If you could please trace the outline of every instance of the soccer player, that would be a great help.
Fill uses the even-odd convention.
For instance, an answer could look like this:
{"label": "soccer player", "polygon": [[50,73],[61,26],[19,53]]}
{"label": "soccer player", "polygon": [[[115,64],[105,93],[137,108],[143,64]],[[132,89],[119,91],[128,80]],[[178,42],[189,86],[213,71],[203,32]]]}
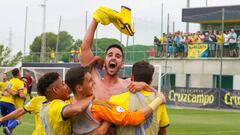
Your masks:
{"label": "soccer player", "polygon": [[[105,53],[104,67],[106,70],[104,73],[104,77],[102,78],[95,67],[93,69],[91,72],[97,88],[98,88],[94,93],[97,99],[102,99],[107,100],[113,95],[121,94],[122,93],[127,91],[127,87],[129,84],[132,85],[135,83],[130,84],[130,80],[125,79],[121,79],[118,75],[119,70],[124,66],[124,55],[123,50],[121,46],[117,44],[112,44],[114,45],[109,45]],[[84,37],[83,42],[81,48],[82,54],[81,65],[84,66],[89,66],[89,62],[93,60],[95,56],[93,54],[92,50],[92,46],[94,35],[95,32],[98,25],[98,23],[93,19]],[[136,82],[135,85],[138,85],[139,90],[146,89],[151,91],[152,89],[150,86],[145,83],[142,83]]]}
{"label": "soccer player", "polygon": [[4,73],[2,76],[2,81],[0,81],[0,89],[1,95],[0,96],[2,96],[2,94],[3,94],[5,89],[7,86],[9,82],[6,74]]}
{"label": "soccer player", "polygon": [[40,118],[40,108],[42,104],[42,102],[46,101],[46,98],[43,96],[35,96],[37,97],[33,97],[24,107],[16,109],[16,110],[5,116],[1,118],[0,117],[0,122],[3,122],[9,120],[17,119],[22,116],[28,112],[29,113],[33,113],[34,115],[35,124],[35,128],[32,133],[32,135],[45,135],[44,128],[43,130],[42,124]]}
{"label": "soccer player", "polygon": [[26,75],[28,82],[27,89],[28,87],[27,91],[31,100],[32,96],[31,92],[32,94],[32,87],[34,80],[35,82],[34,77],[33,78],[31,74],[29,70],[28,72],[27,70]]}
{"label": "soccer player", "polygon": [[61,78],[59,74],[55,72],[49,72],[51,73],[47,73],[40,78],[38,82],[37,87],[38,94],[46,97],[47,101],[43,103],[40,112],[40,117],[46,134],[51,135],[67,135],[71,134],[71,122],[69,118],[70,118],[79,114],[84,111],[84,110],[89,104],[93,99],[93,96],[90,96],[74,104],[70,104],[69,100],[70,98],[70,91],[68,87]]}
{"label": "soccer player", "polygon": [[[144,121],[152,112],[154,110],[162,103],[163,97],[160,93],[158,97],[152,102],[143,108],[138,111],[134,112],[129,112],[124,110],[122,107],[112,103],[105,100],[96,100],[92,102],[91,103],[85,111],[76,116],[72,118],[72,125],[73,133],[76,134],[83,134],[88,133],[97,128],[101,125],[101,122],[106,121],[113,123],[117,125],[138,125]],[[67,71],[65,80],[67,84],[73,92],[75,100],[80,102],[81,100],[85,98],[93,95],[93,91],[95,84],[94,80],[93,80],[91,75],[88,71],[90,70],[86,67],[76,67],[69,69],[68,72]],[[94,88],[97,89],[99,88]]]}
{"label": "soccer player", "polygon": [[[156,111],[152,114],[151,119],[145,121],[145,123],[140,126],[136,127],[118,127],[116,131],[117,131],[117,134],[127,134],[131,135],[131,133],[134,134],[148,134],[152,135],[156,134],[161,135],[166,135],[166,128],[169,124],[169,120],[166,108],[167,107],[163,104],[158,107],[157,111]],[[142,105],[147,104],[153,100],[155,96],[153,92],[148,92],[143,90],[135,94],[128,92],[123,93],[119,95],[112,96],[109,101],[122,106],[127,110],[132,111],[136,109],[139,109]],[[139,61],[134,64],[132,68],[132,72],[131,79],[133,81],[143,81],[150,85],[152,81],[152,77],[154,72],[154,68],[152,65],[145,61]]]}
{"label": "soccer player", "polygon": [[[111,96],[115,95],[120,94],[127,91],[127,86],[132,88],[132,92],[139,91],[143,89],[151,91],[153,90],[150,86],[145,83],[141,82],[132,82],[128,79],[123,79],[118,76],[118,74],[120,70],[124,65],[124,55],[123,50],[121,46],[117,44],[113,44],[108,46],[105,52],[105,60],[98,63],[104,63],[104,66],[105,70],[103,78],[101,77],[95,66],[91,71],[91,74],[95,83],[95,84],[98,89],[94,91],[94,96],[95,94],[96,99],[101,99],[108,100]],[[93,19],[84,37],[81,48],[82,54],[81,65],[84,66],[89,66],[89,62],[93,60],[97,56],[94,56],[92,50],[92,46],[94,35],[95,32],[98,25],[98,24],[95,19]]]}
{"label": "soccer player", "polygon": [[[10,113],[15,110],[15,99],[13,98],[25,98],[23,92],[24,90],[24,86],[23,81],[20,80],[21,77],[20,72],[18,68],[16,68],[12,70],[12,72],[13,78],[10,80],[8,85],[4,92],[4,96],[1,98],[1,102],[0,103],[2,116],[4,116]],[[3,131],[6,134],[11,134],[11,130],[19,124],[20,124],[20,121],[18,120],[9,120],[11,121],[6,121],[1,124],[4,126]]]}

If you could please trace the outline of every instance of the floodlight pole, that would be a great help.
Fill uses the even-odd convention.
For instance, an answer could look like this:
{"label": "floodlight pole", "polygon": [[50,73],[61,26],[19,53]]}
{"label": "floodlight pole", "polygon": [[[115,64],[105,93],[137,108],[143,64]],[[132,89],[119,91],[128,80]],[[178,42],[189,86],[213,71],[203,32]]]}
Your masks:
{"label": "floodlight pole", "polygon": [[56,48],[55,52],[56,52],[55,62],[57,62],[57,58],[58,54],[57,56],[58,52],[59,40],[59,36],[60,32],[61,24],[62,17],[60,15],[59,21],[58,32],[57,39]]}
{"label": "floodlight pole", "polygon": [[41,5],[43,9],[43,19],[42,34],[42,40],[41,51],[40,62],[45,62],[45,58],[46,44],[46,37],[45,32],[46,18],[46,0],[43,0],[43,4]]}
{"label": "floodlight pole", "polygon": [[[222,60],[223,50],[223,46],[224,42],[223,41],[221,47],[221,51],[220,66],[220,70],[219,85],[219,96],[218,94],[219,101],[219,105],[218,106],[220,110],[220,99],[221,95],[222,83],[222,67],[223,63]],[[224,27],[224,23],[225,17],[224,12],[225,14],[225,10],[226,9],[222,8],[222,37],[223,37]],[[221,38],[223,39],[225,38]]]}
{"label": "floodlight pole", "polygon": [[24,45],[23,58],[23,62],[26,55],[26,42],[27,28],[27,22],[28,12],[28,8],[26,5],[26,11],[25,18],[25,22],[24,35]]}
{"label": "floodlight pole", "polygon": [[[166,47],[166,51],[165,64],[165,70],[164,83],[164,90],[168,89],[167,88],[167,71],[168,57],[168,49],[169,45],[167,42]],[[167,19],[167,36],[169,33],[169,16],[170,16],[168,12]]]}
{"label": "floodlight pole", "polygon": [[163,2],[161,5],[161,35],[163,35]]}

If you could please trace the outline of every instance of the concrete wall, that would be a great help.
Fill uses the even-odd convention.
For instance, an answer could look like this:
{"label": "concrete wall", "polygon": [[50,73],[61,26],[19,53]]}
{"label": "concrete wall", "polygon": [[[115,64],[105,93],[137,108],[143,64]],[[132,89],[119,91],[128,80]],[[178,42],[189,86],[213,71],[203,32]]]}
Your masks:
{"label": "concrete wall", "polygon": [[[191,74],[191,87],[199,87],[212,88],[213,86],[213,75],[220,75],[220,66],[221,64],[220,59],[215,58],[199,59],[170,59],[172,58],[167,59],[167,63],[165,58],[152,58],[148,60],[151,62],[149,63],[153,64],[162,65],[162,73],[165,73],[165,67],[168,67],[167,72],[171,74],[176,74],[176,86],[183,87],[187,86],[186,85],[186,74]],[[222,63],[222,75],[233,75],[234,77],[234,89],[240,89],[240,59],[238,58],[223,58]]]}

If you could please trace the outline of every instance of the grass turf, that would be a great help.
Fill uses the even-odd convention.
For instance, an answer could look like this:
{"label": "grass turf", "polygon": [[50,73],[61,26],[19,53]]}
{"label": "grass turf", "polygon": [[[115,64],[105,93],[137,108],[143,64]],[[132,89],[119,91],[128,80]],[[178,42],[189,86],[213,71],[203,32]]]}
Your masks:
{"label": "grass turf", "polygon": [[[205,110],[201,110],[179,109],[168,109],[168,113],[170,118],[170,125],[167,129],[168,135],[240,135],[240,112],[233,112]],[[24,119],[21,125],[15,129],[14,134],[15,135],[31,135],[31,133],[34,127],[34,122],[33,115],[28,114],[24,116]],[[1,132],[0,132],[1,135],[3,133]]]}

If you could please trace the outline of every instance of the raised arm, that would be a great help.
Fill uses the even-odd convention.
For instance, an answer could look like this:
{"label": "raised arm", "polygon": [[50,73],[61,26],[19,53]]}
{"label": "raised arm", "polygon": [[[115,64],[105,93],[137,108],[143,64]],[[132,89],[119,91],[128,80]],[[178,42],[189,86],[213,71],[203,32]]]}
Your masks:
{"label": "raised arm", "polygon": [[16,110],[5,116],[1,118],[0,117],[0,122],[2,122],[13,119],[16,119],[20,117],[26,113],[26,111],[22,108],[20,108]]}
{"label": "raised arm", "polygon": [[89,63],[94,57],[92,50],[92,45],[94,38],[94,34],[96,30],[98,23],[93,19],[89,27],[88,28],[83,40],[81,48],[82,54],[82,60],[81,62],[82,66],[88,66]]}

